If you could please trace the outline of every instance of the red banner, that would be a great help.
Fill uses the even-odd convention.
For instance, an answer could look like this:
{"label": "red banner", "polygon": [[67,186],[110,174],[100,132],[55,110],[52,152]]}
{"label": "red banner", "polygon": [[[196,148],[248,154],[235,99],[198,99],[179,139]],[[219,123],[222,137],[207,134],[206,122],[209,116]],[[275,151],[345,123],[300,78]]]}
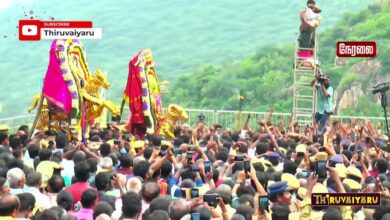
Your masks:
{"label": "red banner", "polygon": [[336,52],[338,57],[362,57],[371,58],[376,57],[376,42],[338,42],[336,46]]}

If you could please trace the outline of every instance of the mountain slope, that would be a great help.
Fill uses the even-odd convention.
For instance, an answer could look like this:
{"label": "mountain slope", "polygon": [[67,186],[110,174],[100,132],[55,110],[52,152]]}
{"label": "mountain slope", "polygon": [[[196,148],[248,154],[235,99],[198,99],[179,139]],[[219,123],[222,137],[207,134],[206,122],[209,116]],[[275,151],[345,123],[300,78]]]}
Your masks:
{"label": "mountain slope", "polygon": [[[292,85],[292,65],[294,57],[294,47],[290,44],[279,48],[267,47],[258,49],[256,54],[237,63],[228,63],[224,65],[202,67],[193,74],[181,77],[171,90],[171,94],[167,95],[164,103],[177,102],[187,107],[198,108],[223,109],[238,110],[238,104],[237,92],[242,88],[246,97],[244,109],[256,111],[257,110],[266,111],[273,105],[276,111],[290,112],[292,101],[288,88]],[[353,105],[344,110],[340,110],[340,114],[352,114],[381,116],[382,112],[375,101],[374,97],[369,91],[372,85],[378,80],[383,81],[390,73],[390,60],[385,58],[390,57],[390,26],[384,24],[390,23],[390,2],[380,3],[375,3],[358,13],[348,13],[343,15],[342,19],[333,27],[322,31],[319,36],[320,40],[320,50],[321,70],[332,78],[332,85],[338,93],[335,101],[337,106],[344,92],[350,88],[352,83],[359,84],[364,95]],[[366,60],[355,58],[348,59],[347,65],[342,67],[334,67],[336,41],[342,40],[376,41],[379,49],[379,56],[372,61],[381,66],[375,73],[368,75],[365,71],[370,69],[369,65],[362,65],[364,69],[354,68],[358,64]]]}

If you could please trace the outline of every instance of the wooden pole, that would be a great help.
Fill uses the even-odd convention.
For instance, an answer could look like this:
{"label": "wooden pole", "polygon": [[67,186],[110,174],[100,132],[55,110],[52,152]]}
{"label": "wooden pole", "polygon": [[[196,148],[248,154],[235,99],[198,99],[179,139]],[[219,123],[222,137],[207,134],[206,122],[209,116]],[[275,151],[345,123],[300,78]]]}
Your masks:
{"label": "wooden pole", "polygon": [[[125,99],[123,99],[121,104],[120,113],[120,114],[117,119],[118,120],[117,123],[120,123],[123,111],[125,103]],[[130,112],[130,109],[129,110]]]}
{"label": "wooden pole", "polygon": [[241,116],[242,106],[243,96],[243,92],[244,91],[240,90],[239,99],[239,105],[238,120],[237,129],[238,131],[241,130]]}
{"label": "wooden pole", "polygon": [[31,129],[30,133],[28,137],[29,140],[31,138],[34,131],[36,127],[36,126],[41,114],[41,109],[43,105],[44,97],[42,93],[41,96],[37,109],[37,113],[32,126]]}

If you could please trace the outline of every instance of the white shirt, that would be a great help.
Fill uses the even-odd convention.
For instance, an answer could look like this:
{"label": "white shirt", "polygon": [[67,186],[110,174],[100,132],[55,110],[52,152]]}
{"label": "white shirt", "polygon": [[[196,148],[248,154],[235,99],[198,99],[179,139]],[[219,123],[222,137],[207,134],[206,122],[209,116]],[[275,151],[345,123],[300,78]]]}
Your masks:
{"label": "white shirt", "polygon": [[249,148],[248,150],[248,154],[251,158],[255,158],[256,156],[256,148]]}
{"label": "white shirt", "polygon": [[320,18],[320,16],[314,12],[311,8],[306,7],[305,14],[305,19],[308,21],[319,20]]}
{"label": "white shirt", "polygon": [[121,217],[122,213],[122,199],[117,199],[115,203],[115,209],[111,216],[114,219],[119,219]]}
{"label": "white shirt", "polygon": [[29,188],[28,192],[34,195],[35,198],[37,203],[44,209],[48,209],[52,207],[51,202],[48,196],[40,192],[38,188],[34,187],[29,187]]}
{"label": "white shirt", "polygon": [[63,176],[67,176],[71,177],[74,176],[74,164],[73,160],[68,160],[64,159],[61,161],[61,165],[65,168],[61,171],[61,175]]}
{"label": "white shirt", "polygon": [[56,201],[58,193],[48,193],[46,194],[50,200],[52,206],[58,206],[57,203],[57,201]]}
{"label": "white shirt", "polygon": [[27,149],[24,155],[24,159],[22,160],[27,161],[31,160],[34,161],[32,160],[34,159],[30,158],[28,150]]}
{"label": "white shirt", "polygon": [[142,210],[141,214],[142,216],[149,207],[150,205],[150,203],[148,203],[143,200],[142,201]]}
{"label": "white shirt", "polygon": [[278,167],[277,165],[276,169],[278,172],[283,171],[284,162],[283,164],[283,162],[279,162]]}

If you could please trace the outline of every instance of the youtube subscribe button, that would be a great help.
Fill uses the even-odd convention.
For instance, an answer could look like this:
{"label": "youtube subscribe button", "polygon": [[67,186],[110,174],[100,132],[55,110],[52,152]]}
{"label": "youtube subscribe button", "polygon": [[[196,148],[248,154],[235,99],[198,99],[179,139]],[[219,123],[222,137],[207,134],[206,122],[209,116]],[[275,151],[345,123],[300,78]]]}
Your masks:
{"label": "youtube subscribe button", "polygon": [[41,32],[40,34],[41,22],[38,20],[20,20],[19,23],[19,40],[24,41],[28,40],[31,41],[36,41],[41,39]]}
{"label": "youtube subscribe button", "polygon": [[81,39],[101,39],[102,35],[102,31],[101,28],[92,28],[92,21],[51,21],[29,20],[19,20],[19,39],[22,41],[37,41],[43,39]]}
{"label": "youtube subscribe button", "polygon": [[38,33],[38,27],[35,25],[24,25],[22,28],[22,34],[25,36],[36,36]]}

